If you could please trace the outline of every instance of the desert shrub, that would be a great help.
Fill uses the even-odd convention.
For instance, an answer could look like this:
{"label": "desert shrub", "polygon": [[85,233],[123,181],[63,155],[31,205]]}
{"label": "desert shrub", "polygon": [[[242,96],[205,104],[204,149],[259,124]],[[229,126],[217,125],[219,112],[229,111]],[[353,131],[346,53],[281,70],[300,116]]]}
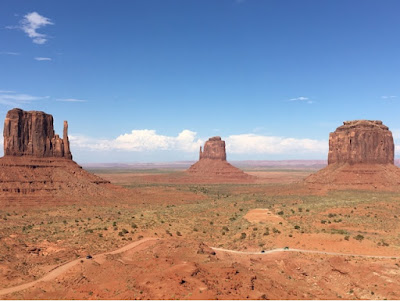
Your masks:
{"label": "desert shrub", "polygon": [[181,232],[179,231],[177,231],[176,234],[178,236],[182,236]]}
{"label": "desert shrub", "polygon": [[277,214],[279,215],[283,215],[285,213],[283,211],[279,211]]}
{"label": "desert shrub", "polygon": [[126,234],[130,232],[124,228],[122,230],[123,234]]}
{"label": "desert shrub", "polygon": [[334,234],[338,234],[345,235],[349,233],[345,230],[341,229],[331,229],[331,233]]}
{"label": "desert shrub", "polygon": [[246,233],[242,232],[244,233],[241,233],[240,239],[245,239],[247,237]]}
{"label": "desert shrub", "polygon": [[362,241],[364,238],[364,236],[359,234],[353,238],[360,241]]}
{"label": "desert shrub", "polygon": [[222,229],[223,231],[228,232],[229,230],[230,229],[226,226],[223,226]]}
{"label": "desert shrub", "polygon": [[294,229],[299,230],[300,228],[300,226],[296,225],[295,224]]}
{"label": "desert shrub", "polygon": [[350,235],[349,237],[348,235],[343,238],[348,241],[349,241]]}
{"label": "desert shrub", "polygon": [[138,227],[134,222],[133,224],[132,222],[131,227],[134,229],[138,228]]}
{"label": "desert shrub", "polygon": [[279,234],[282,232],[278,230],[279,229],[273,228],[273,233]]}

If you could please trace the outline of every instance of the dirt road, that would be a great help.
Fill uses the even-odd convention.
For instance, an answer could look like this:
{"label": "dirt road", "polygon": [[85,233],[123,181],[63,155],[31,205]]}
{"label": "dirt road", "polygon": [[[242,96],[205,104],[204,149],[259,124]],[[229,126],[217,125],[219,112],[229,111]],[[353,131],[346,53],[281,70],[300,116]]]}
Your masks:
{"label": "dirt road", "polygon": [[358,257],[367,258],[390,259],[400,259],[400,257],[398,256],[390,256],[370,255],[354,254],[344,253],[330,252],[311,250],[296,249],[292,249],[278,248],[270,250],[265,250],[264,252],[258,251],[260,252],[251,252],[231,250],[222,248],[211,247],[213,250],[223,252],[246,255],[267,255],[272,253],[281,252],[291,252],[308,253],[338,256]]}
{"label": "dirt road", "polygon": [[[43,277],[37,280],[27,283],[12,287],[3,289],[0,290],[0,296],[24,290],[29,288],[40,282],[45,281],[49,281],[54,279],[67,271],[72,267],[79,263],[84,258],[79,258],[77,259],[59,266],[51,271]],[[146,238],[141,240],[140,240],[127,245],[119,249],[112,251],[95,255],[93,257],[91,260],[96,260],[102,261],[103,257],[109,254],[116,254],[124,252],[136,247],[139,245],[144,243],[148,241],[154,241],[159,239],[157,238]]]}

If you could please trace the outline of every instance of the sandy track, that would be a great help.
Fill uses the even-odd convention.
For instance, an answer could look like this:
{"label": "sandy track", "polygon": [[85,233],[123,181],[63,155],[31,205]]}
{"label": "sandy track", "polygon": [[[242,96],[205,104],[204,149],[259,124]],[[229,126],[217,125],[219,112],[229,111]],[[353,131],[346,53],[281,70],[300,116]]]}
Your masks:
{"label": "sandy track", "polygon": [[[59,266],[52,270],[45,276],[37,280],[27,283],[12,287],[3,289],[0,290],[0,296],[24,290],[34,286],[36,284],[43,281],[50,281],[69,270],[72,267],[79,263],[84,258],[79,258]],[[124,252],[136,247],[145,242],[159,240],[158,238],[146,238],[141,240],[134,242],[116,250],[100,254],[94,255],[92,260],[101,261],[107,255],[112,254],[116,254]]]}
{"label": "sandy track", "polygon": [[326,255],[339,256],[358,257],[367,258],[390,259],[400,259],[400,257],[398,256],[391,256],[371,255],[353,254],[345,253],[329,252],[312,250],[294,249],[290,249],[278,248],[270,250],[265,250],[263,253],[259,252],[249,252],[232,250],[221,248],[211,247],[212,250],[223,252],[236,254],[247,255],[267,255],[272,253],[283,252],[288,252],[309,253]]}

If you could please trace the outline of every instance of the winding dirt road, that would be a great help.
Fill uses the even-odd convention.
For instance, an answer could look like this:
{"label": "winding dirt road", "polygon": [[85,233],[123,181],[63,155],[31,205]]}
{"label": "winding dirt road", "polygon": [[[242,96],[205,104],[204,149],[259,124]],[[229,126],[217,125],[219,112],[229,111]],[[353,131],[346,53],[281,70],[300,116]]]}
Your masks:
{"label": "winding dirt road", "polygon": [[400,259],[400,256],[392,256],[370,255],[352,254],[346,253],[328,252],[322,251],[310,250],[296,249],[292,249],[278,248],[270,250],[266,250],[263,252],[250,252],[231,250],[222,248],[210,247],[215,251],[217,251],[229,253],[247,255],[267,255],[272,253],[283,252],[288,252],[309,253],[327,255],[339,256],[358,257],[366,258],[389,259]]}
{"label": "winding dirt road", "polygon": [[[0,296],[24,290],[32,287],[36,284],[43,281],[49,281],[54,279],[67,271],[72,267],[79,263],[84,258],[79,258],[59,266],[52,270],[45,276],[37,280],[27,283],[12,287],[3,289],[0,290]],[[93,257],[91,260],[102,261],[104,260],[106,255],[112,254],[116,254],[124,252],[136,247],[146,242],[151,241],[160,240],[157,238],[147,238],[134,242],[116,250],[108,252],[95,255]]]}
{"label": "winding dirt road", "polygon": [[[231,250],[222,248],[210,247],[215,251],[235,254],[248,255],[266,255],[279,252],[288,252],[309,253],[326,255],[339,256],[359,257],[366,258],[389,259],[400,259],[400,256],[392,256],[370,255],[351,254],[345,253],[330,252],[311,250],[278,248],[261,252],[251,252]],[[78,258],[55,268],[42,278],[31,282],[8,288],[2,289],[0,291],[0,296],[9,294],[27,289],[32,287],[36,284],[43,281],[50,281],[69,270],[72,267],[81,262],[82,258]],[[118,254],[134,248],[146,242],[160,240],[157,238],[147,238],[134,242],[116,250],[100,254],[94,255],[92,260],[99,262],[104,262],[106,255],[113,254]]]}

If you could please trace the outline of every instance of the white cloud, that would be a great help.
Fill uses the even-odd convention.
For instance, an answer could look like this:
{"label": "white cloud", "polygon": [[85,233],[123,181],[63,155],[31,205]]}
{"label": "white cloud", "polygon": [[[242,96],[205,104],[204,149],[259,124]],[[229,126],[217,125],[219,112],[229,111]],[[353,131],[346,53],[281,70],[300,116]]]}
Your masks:
{"label": "white cloud", "polygon": [[85,149],[106,151],[111,150],[132,151],[137,152],[146,151],[169,150],[174,150],[188,152],[193,152],[198,150],[203,143],[202,139],[196,139],[196,132],[188,130],[184,130],[175,137],[157,134],[155,130],[143,129],[145,130],[134,130],[130,133],[124,134],[119,136],[115,139],[95,139],[79,135],[70,135],[71,145]]}
{"label": "white cloud", "polygon": [[32,96],[34,95],[16,93],[12,91],[0,91],[0,104],[11,106],[17,106],[17,105],[29,103],[33,101],[46,99],[49,98],[48,96],[44,97],[38,96]]}
{"label": "white cloud", "polygon": [[58,98],[60,99],[56,99],[56,101],[63,102],[86,102],[87,100],[80,99],[70,98]]}
{"label": "white cloud", "polygon": [[[188,130],[184,130],[176,136],[158,135],[155,130],[143,129],[145,130],[134,130],[130,133],[121,135],[114,139],[96,139],[79,135],[71,135],[70,138],[72,147],[84,150],[99,151],[116,151],[138,152],[161,151],[172,151],[190,153],[197,153],[199,149],[204,143],[205,139],[198,138],[196,132]],[[232,135],[225,138],[228,154],[242,154],[251,156],[253,154],[277,155],[310,154],[327,154],[328,150],[328,141],[324,140],[302,139],[288,138],[273,136],[267,136],[252,134],[243,134],[239,135]]]}
{"label": "white cloud", "polygon": [[267,136],[251,134],[242,134],[240,135],[232,135],[226,138],[227,152],[234,154],[285,154],[308,153],[318,153],[323,154],[328,152],[328,141],[322,140],[305,139],[287,138],[275,136]]}
{"label": "white cloud", "polygon": [[20,53],[14,52],[0,52],[0,54],[5,55],[11,55],[15,56],[20,55]]}
{"label": "white cloud", "polygon": [[44,57],[35,57],[34,59],[38,61],[52,61],[52,58]]}
{"label": "white cloud", "polygon": [[47,35],[42,33],[37,32],[38,29],[47,25],[52,25],[55,23],[52,23],[50,19],[41,15],[36,12],[33,12],[26,14],[22,20],[20,22],[20,26],[19,28],[23,30],[32,40],[34,43],[38,44],[42,44],[46,43],[47,39]]}
{"label": "white cloud", "polygon": [[382,99],[390,99],[397,98],[397,96],[392,95],[390,96],[381,96]]}
{"label": "white cloud", "polygon": [[299,97],[290,99],[290,101],[304,101],[309,99],[309,98],[301,96]]}

